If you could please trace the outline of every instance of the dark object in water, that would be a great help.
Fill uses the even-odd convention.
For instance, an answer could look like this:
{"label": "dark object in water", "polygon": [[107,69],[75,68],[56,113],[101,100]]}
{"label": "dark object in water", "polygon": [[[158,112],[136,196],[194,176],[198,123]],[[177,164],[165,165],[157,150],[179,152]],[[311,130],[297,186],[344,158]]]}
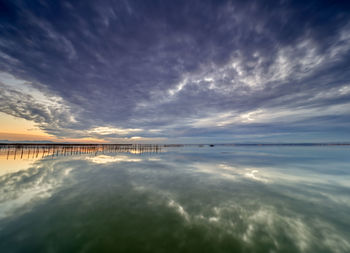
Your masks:
{"label": "dark object in water", "polygon": [[214,147],[214,145],[212,144],[208,145],[211,147]]}

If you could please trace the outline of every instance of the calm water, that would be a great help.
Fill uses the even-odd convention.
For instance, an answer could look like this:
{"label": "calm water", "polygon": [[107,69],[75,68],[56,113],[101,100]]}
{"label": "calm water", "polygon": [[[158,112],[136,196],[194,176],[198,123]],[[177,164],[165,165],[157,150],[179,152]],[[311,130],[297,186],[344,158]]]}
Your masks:
{"label": "calm water", "polygon": [[111,152],[52,157],[48,156],[15,160],[4,157],[0,160],[0,252],[7,252],[350,252],[350,147],[216,147],[189,147],[163,148],[161,152],[137,154],[131,152],[115,153]]}

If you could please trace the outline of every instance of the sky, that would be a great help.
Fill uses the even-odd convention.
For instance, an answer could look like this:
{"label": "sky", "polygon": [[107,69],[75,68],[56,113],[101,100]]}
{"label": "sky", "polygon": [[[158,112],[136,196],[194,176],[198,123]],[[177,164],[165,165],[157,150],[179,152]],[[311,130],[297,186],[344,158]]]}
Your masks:
{"label": "sky", "polygon": [[350,142],[350,2],[333,0],[299,1],[236,1],[156,0],[76,1],[0,0],[0,142],[15,141],[89,142],[118,143],[223,143],[268,142]]}

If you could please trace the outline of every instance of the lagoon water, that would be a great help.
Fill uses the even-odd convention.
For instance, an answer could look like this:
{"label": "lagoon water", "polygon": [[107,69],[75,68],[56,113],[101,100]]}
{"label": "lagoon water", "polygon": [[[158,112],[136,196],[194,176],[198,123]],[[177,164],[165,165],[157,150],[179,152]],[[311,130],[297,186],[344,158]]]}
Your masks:
{"label": "lagoon water", "polygon": [[47,155],[17,159],[0,156],[0,249],[2,253],[13,252],[281,252],[350,252],[350,146],[262,146],[218,146],[212,147],[185,146],[181,147],[165,147],[159,152],[105,152],[57,156]]}

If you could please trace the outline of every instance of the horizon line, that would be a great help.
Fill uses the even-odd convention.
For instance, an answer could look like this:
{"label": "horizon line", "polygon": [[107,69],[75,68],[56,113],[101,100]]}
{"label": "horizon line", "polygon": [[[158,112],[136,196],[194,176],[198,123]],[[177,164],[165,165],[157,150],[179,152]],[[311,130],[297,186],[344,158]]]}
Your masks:
{"label": "horizon line", "polygon": [[256,142],[257,143],[252,142],[228,143],[83,143],[53,142],[47,143],[49,142],[8,142],[4,143],[0,142],[0,146],[26,145],[44,145],[48,146],[53,145],[69,145],[73,146],[75,145],[79,146],[86,145],[148,145],[171,146],[216,146],[214,145],[221,146],[275,146],[296,146],[300,145],[301,146],[312,145],[317,146],[317,145],[321,146],[328,145],[337,146],[350,145],[350,142],[260,142],[262,143]]}

